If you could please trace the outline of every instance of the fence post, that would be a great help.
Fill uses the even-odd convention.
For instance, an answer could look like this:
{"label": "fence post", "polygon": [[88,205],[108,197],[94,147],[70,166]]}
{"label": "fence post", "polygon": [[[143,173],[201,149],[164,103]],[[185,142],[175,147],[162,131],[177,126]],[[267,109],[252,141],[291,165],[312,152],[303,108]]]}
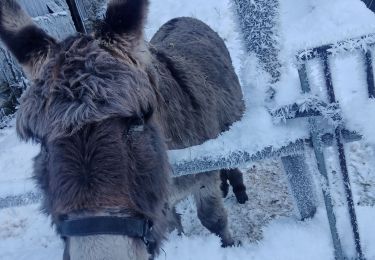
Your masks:
{"label": "fence post", "polygon": [[105,13],[107,1],[105,0],[67,0],[70,9],[75,22],[77,27],[77,31],[82,32],[89,33],[93,32],[95,25],[96,21],[102,19]]}
{"label": "fence post", "polygon": [[86,33],[86,28],[84,23],[82,11],[84,9],[79,8],[79,7],[76,0],[66,0],[72,17],[74,24],[76,28],[77,32]]}
{"label": "fence post", "polygon": [[[338,153],[338,158],[343,179],[345,192],[352,229],[357,256],[356,259],[365,259],[361,247],[360,238],[354,204],[346,162],[344,147],[342,139],[342,126],[334,126],[332,130],[334,139]],[[310,118],[309,122],[311,130],[311,137],[318,166],[318,170],[328,185],[328,177],[323,150],[319,126],[316,119]],[[336,223],[336,218],[334,213],[332,200],[329,193],[328,187],[323,190],[323,194],[333,242],[335,251],[335,258],[340,260],[345,258],[337,230]],[[324,73],[326,87],[329,100],[329,103],[336,103],[336,101],[331,72],[328,54],[329,46],[322,48],[316,48],[316,57],[321,60]],[[302,58],[302,63],[299,68],[299,73],[302,91],[305,93],[309,93],[311,91],[306,70],[305,58]],[[373,74],[369,75],[369,66],[373,64],[367,65],[368,80],[373,80]],[[367,55],[364,56],[365,60],[369,58]]]}
{"label": "fence post", "polygon": [[[328,187],[327,187],[323,187],[322,191],[329,225],[331,234],[332,241],[334,248],[334,255],[336,260],[343,260],[345,259],[341,243],[337,229],[336,224],[336,217],[334,212],[332,199]],[[327,186],[329,185],[328,177],[328,173],[326,168],[326,164],[324,155],[323,150],[324,149],[322,140],[317,127],[318,124],[316,119],[310,117],[309,122],[311,139],[318,170],[325,182]],[[309,93],[311,90],[309,83],[306,66],[305,62],[298,65],[299,66],[298,70],[301,87],[301,90],[305,93]]]}
{"label": "fence post", "polygon": [[295,206],[298,210],[299,218],[302,220],[313,217],[316,212],[316,201],[315,190],[313,184],[312,176],[308,174],[308,167],[306,163],[306,159],[304,154],[299,155],[295,155],[283,157],[281,159],[290,187],[290,191],[291,191],[294,198],[294,202]]}
{"label": "fence post", "polygon": [[[358,259],[362,260],[364,257],[361,246],[360,237],[357,219],[353,198],[349,176],[344,148],[341,133],[341,126],[337,126],[334,130],[334,134],[340,167],[341,172],[343,179],[345,192],[352,230],[354,238],[355,246]],[[326,82],[326,86],[330,103],[335,103],[336,99],[333,84],[331,72],[329,60],[328,53],[324,51],[321,58],[323,62],[323,69],[325,76]]]}
{"label": "fence post", "polygon": [[[269,99],[272,100],[275,91],[272,84],[279,82],[281,74],[280,71],[281,65],[279,58],[278,25],[279,25],[279,1],[259,0],[234,0],[234,6],[237,16],[238,23],[242,32],[242,36],[245,46],[247,52],[255,54],[259,60],[262,67],[271,77],[268,88]],[[298,210],[301,219],[312,217],[316,211],[316,203],[311,174],[307,166],[303,155],[294,155],[282,157],[282,162],[289,181],[289,185],[291,193],[294,198],[295,205]]]}
{"label": "fence post", "polygon": [[266,0],[234,0],[234,5],[237,16],[238,23],[242,33],[246,50],[249,53],[254,53],[260,61],[261,65],[266,72],[269,73],[272,79],[272,83],[279,81],[281,73],[280,72],[281,64],[279,60],[278,23],[279,25],[279,0],[272,1]]}
{"label": "fence post", "polygon": [[325,158],[323,150],[324,148],[322,140],[317,127],[318,124],[316,119],[312,118],[308,120],[311,128],[311,138],[313,146],[315,156],[318,169],[327,187],[323,187],[322,191],[328,220],[329,225],[331,233],[332,241],[333,242],[335,259],[338,260],[345,260],[344,255],[336,224],[336,217],[334,211],[332,198],[329,189],[328,185],[329,185],[328,175]]}

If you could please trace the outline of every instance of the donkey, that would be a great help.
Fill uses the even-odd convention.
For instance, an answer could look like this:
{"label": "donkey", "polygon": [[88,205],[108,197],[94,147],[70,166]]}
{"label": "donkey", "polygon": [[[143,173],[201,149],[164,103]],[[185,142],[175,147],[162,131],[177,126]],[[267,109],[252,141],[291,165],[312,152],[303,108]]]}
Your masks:
{"label": "donkey", "polygon": [[38,28],[14,0],[2,0],[0,6],[0,38],[22,65],[32,84],[22,96],[17,116],[17,132],[21,139],[41,143],[41,150],[34,160],[34,176],[44,195],[42,209],[51,216],[52,222],[65,244],[64,259],[144,259],[157,254],[174,216],[173,209],[176,203],[190,194],[194,196],[200,221],[206,228],[220,237],[224,247],[235,244],[228,228],[227,216],[221,198],[219,170],[171,179],[171,168],[168,162],[167,149],[179,149],[198,144],[215,137],[229,128],[231,124],[241,118],[245,107],[239,82],[233,68],[230,56],[222,39],[211,29],[201,21],[191,18],[176,18],[164,24],[149,42],[145,42],[143,29],[148,8],[148,0],[110,0],[103,21],[99,23],[95,32],[89,35],[77,34],[59,42]]}

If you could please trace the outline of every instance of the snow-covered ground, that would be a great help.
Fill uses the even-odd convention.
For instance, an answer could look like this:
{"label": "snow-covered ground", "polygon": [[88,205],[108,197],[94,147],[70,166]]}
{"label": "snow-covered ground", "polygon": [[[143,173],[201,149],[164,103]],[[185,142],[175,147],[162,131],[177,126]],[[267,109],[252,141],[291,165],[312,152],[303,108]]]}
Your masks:
{"label": "snow-covered ground", "polygon": [[[333,260],[333,249],[327,219],[320,192],[320,179],[312,159],[310,166],[315,175],[320,206],[315,218],[299,222],[294,215],[294,209],[282,169],[278,160],[272,160],[249,165],[245,170],[245,179],[250,200],[244,205],[237,204],[232,193],[225,200],[232,231],[237,239],[242,241],[242,247],[221,249],[219,239],[203,228],[197,219],[193,200],[188,199],[179,205],[178,210],[183,215],[183,223],[186,234],[181,237],[171,233],[158,259],[204,260],[209,259],[314,259]],[[151,37],[158,27],[171,18],[178,16],[191,16],[201,19],[210,25],[224,38],[232,56],[236,70],[241,76],[248,110],[243,121],[234,126],[231,133],[222,135],[222,147],[207,145],[210,149],[215,148],[217,154],[236,149],[246,149],[255,151],[271,144],[278,148],[294,139],[307,136],[307,127],[299,122],[285,125],[275,126],[264,105],[267,78],[254,57],[245,57],[230,5],[230,0],[180,0],[155,0],[151,2],[149,22],[146,27],[147,37]],[[288,104],[301,98],[296,70],[292,60],[296,52],[303,49],[375,32],[375,16],[358,0],[281,0],[281,22],[280,26],[281,58],[283,65],[283,77],[277,87],[276,105]],[[375,100],[365,99],[365,89],[360,89],[364,81],[356,56],[338,54],[334,59],[334,80],[339,99],[343,106],[343,112],[347,125],[365,135],[365,140],[347,145],[349,167],[363,248],[368,260],[375,259],[375,166],[375,134]],[[0,260],[61,259],[62,245],[46,217],[39,212],[37,205],[0,210]],[[22,194],[35,189],[31,178],[31,159],[38,151],[39,147],[19,142],[15,134],[14,126],[0,131],[0,198],[10,195]],[[353,251],[349,226],[346,222],[345,201],[332,150],[327,149],[330,181],[344,249],[350,256]],[[314,77],[314,91],[318,96],[321,89],[321,73],[313,64],[311,69]],[[306,156],[312,158],[310,150]]]}
{"label": "snow-covered ground", "polygon": [[[202,227],[197,218],[193,200],[188,199],[179,204],[178,211],[183,215],[183,224],[186,234],[181,237],[174,233],[169,236],[158,259],[204,260],[213,259],[257,259],[272,260],[277,259],[290,260],[294,259],[299,260],[329,260],[333,259],[332,243],[330,237],[329,228],[324,208],[320,207],[315,217],[303,222],[299,221],[295,218],[292,202],[278,160],[273,160],[256,164],[246,170],[245,180],[250,200],[244,205],[238,204],[231,192],[225,200],[231,229],[237,239],[242,241],[242,247],[222,249],[220,245],[219,239]],[[38,260],[42,259],[55,260],[61,259],[62,249],[62,244],[49,224],[49,219],[40,213],[36,205],[0,210],[0,260]],[[368,259],[375,259],[375,226],[373,221],[375,217],[374,198],[375,189],[371,185],[372,195],[360,185],[364,178],[368,181],[375,180],[374,176],[368,179],[365,175],[355,182],[357,190],[356,199],[361,205],[356,207],[359,220],[362,243]],[[369,166],[367,162],[369,156],[361,154],[357,149],[364,148],[362,143],[355,143],[349,154],[353,159],[350,168],[357,167],[368,170]],[[352,251],[349,237],[350,233],[348,227],[343,227],[342,239],[347,251]],[[345,216],[343,209],[344,201],[337,199],[336,204],[341,216]],[[370,196],[365,198],[360,196]]]}

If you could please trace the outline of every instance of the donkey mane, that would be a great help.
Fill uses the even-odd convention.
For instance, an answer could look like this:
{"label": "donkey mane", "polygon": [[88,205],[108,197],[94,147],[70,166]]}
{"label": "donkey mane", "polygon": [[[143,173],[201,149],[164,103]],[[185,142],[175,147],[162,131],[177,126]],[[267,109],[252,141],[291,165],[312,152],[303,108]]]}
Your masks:
{"label": "donkey mane", "polygon": [[67,39],[55,47],[51,54],[43,72],[30,88],[26,90],[21,100],[22,105],[18,113],[17,129],[22,139],[29,139],[42,138],[48,134],[50,140],[75,133],[86,124],[101,121],[108,118],[117,117],[138,117],[155,106],[156,98],[147,74],[137,63],[129,63],[121,62],[102,47],[99,41],[89,36],[77,35]]}

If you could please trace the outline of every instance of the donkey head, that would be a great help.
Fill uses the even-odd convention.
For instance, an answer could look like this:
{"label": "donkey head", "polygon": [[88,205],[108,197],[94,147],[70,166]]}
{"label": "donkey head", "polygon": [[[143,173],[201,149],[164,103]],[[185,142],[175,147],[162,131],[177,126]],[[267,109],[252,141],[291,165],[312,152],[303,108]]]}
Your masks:
{"label": "donkey head", "polygon": [[23,140],[33,140],[41,143],[41,153],[35,158],[34,175],[44,194],[44,210],[52,216],[53,222],[66,244],[65,255],[67,259],[140,259],[147,258],[146,246],[142,240],[155,242],[156,250],[164,235],[166,226],[164,212],[167,200],[168,176],[169,169],[164,142],[153,113],[156,108],[156,98],[151,77],[147,71],[148,53],[143,40],[143,28],[148,4],[148,0],[110,0],[105,18],[94,35],[74,35],[60,42],[52,38],[34,24],[32,20],[14,0],[1,0],[0,5],[0,38],[22,65],[32,82],[21,99],[17,117],[17,132]]}

